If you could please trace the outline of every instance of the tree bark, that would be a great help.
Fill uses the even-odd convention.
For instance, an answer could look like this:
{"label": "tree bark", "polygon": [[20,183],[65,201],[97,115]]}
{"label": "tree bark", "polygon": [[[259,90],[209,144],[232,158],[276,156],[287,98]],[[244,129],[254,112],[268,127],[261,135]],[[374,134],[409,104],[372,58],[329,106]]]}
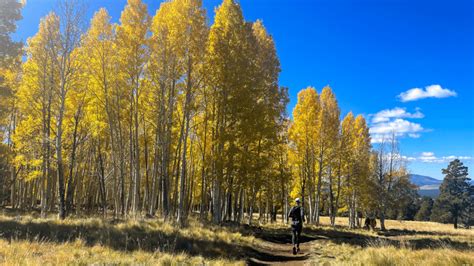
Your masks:
{"label": "tree bark", "polygon": [[74,177],[73,173],[75,165],[76,156],[77,144],[77,131],[81,113],[82,112],[81,107],[76,113],[74,117],[74,121],[73,142],[71,156],[70,161],[69,172],[69,176],[67,184],[66,207],[66,214],[70,214],[72,210],[73,206],[73,202],[75,187]]}

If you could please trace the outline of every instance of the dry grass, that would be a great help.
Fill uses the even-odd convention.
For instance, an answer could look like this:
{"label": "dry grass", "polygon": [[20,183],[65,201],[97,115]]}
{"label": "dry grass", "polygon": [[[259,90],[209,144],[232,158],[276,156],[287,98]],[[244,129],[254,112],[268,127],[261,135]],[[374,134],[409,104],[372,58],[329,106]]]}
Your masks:
{"label": "dry grass", "polygon": [[[452,224],[445,224],[434,222],[408,221],[398,220],[386,220],[385,223],[387,229],[408,230],[423,231],[427,231],[435,233],[461,234],[470,235],[474,237],[474,230],[470,229],[465,229],[461,228],[457,229],[454,229]],[[348,223],[348,217],[336,217],[336,226],[346,227]],[[329,217],[321,217],[320,221],[322,225],[330,225]],[[379,220],[377,221],[377,226],[380,227]]]}
{"label": "dry grass", "polygon": [[213,265],[241,265],[243,262],[220,259],[213,260],[204,258],[200,256],[191,256],[184,253],[174,254],[159,252],[148,252],[140,251],[126,252],[114,250],[105,246],[97,245],[90,247],[80,240],[61,244],[56,244],[48,242],[28,241],[16,241],[9,243],[4,240],[0,240],[0,263],[3,265],[49,265],[87,265],[91,264],[124,265],[136,264],[145,265],[196,265],[200,264]]}
{"label": "dry grass", "polygon": [[[337,265],[458,265],[474,265],[474,229],[454,229],[452,225],[428,222],[386,220],[386,226],[388,230],[384,232],[379,231],[353,230],[347,229],[347,218],[337,218],[338,233],[351,232],[359,235],[352,239],[341,241],[316,241],[313,246],[313,261],[324,264]],[[322,217],[323,228],[329,229],[329,217]],[[334,234],[334,239],[338,237]]]}
{"label": "dry grass", "polygon": [[474,265],[474,251],[461,251],[447,247],[446,248],[424,249],[417,250],[406,248],[399,248],[391,246],[373,246],[365,247],[355,246],[348,244],[317,243],[313,245],[312,253],[314,254],[311,259],[314,264],[319,265],[378,265],[382,266],[391,265],[409,266],[416,265],[424,266],[459,265],[459,266]]}
{"label": "dry grass", "polygon": [[210,225],[205,225],[191,219],[189,226],[182,229],[158,219],[148,219],[117,221],[105,220],[97,218],[88,218],[84,219],[72,218],[61,221],[52,217],[45,219],[35,218],[26,214],[26,216],[0,216],[0,265],[54,265],[73,264],[77,265],[100,264],[119,264],[170,265],[195,264],[215,265],[244,264],[245,253],[239,253],[255,241],[252,236],[244,236],[237,231]]}
{"label": "dry grass", "polygon": [[[261,227],[228,226],[224,227],[204,224],[192,219],[188,227],[181,229],[159,219],[146,219],[115,221],[96,218],[70,218],[63,221],[58,220],[53,216],[43,220],[34,215],[0,214],[0,265],[56,265],[71,264],[76,265],[103,264],[184,265],[216,265],[245,264],[249,258],[273,262],[280,261],[293,262],[293,256],[285,251],[291,240],[287,225],[280,223],[260,225]],[[346,218],[337,218],[337,228],[330,228],[328,217],[322,217],[322,226],[306,226],[303,238],[310,259],[306,262],[321,264],[342,265],[474,265],[474,230],[460,229],[455,230],[449,225],[427,222],[395,221],[387,221],[387,231],[348,230]]]}
{"label": "dry grass", "polygon": [[415,250],[403,248],[387,247],[371,247],[354,253],[354,254],[350,260],[350,264],[371,265],[441,265],[474,265],[474,251],[464,251],[464,252],[448,248],[430,249]]}

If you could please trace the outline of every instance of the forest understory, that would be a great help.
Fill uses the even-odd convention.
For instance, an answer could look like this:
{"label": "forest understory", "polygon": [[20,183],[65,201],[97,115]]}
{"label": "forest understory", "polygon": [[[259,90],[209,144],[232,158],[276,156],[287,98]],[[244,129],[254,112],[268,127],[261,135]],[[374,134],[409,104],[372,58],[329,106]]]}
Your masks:
{"label": "forest understory", "polygon": [[231,264],[244,265],[278,264],[285,265],[417,265],[470,265],[474,263],[474,231],[467,229],[454,229],[449,225],[430,222],[421,222],[386,220],[387,231],[356,229],[348,229],[347,218],[337,218],[335,227],[330,226],[329,217],[321,217],[321,226],[308,225],[304,228],[301,240],[301,252],[295,256],[291,254],[291,233],[287,225],[280,222],[256,224],[252,226],[246,224],[224,223],[219,226],[200,221],[195,217],[190,217],[189,225],[183,228],[158,218],[146,218],[118,220],[114,219],[71,217],[59,221],[54,213],[44,219],[37,213],[19,213],[4,208],[0,217],[0,263],[5,265],[78,264],[127,264],[164,265],[185,264],[226,265]]}

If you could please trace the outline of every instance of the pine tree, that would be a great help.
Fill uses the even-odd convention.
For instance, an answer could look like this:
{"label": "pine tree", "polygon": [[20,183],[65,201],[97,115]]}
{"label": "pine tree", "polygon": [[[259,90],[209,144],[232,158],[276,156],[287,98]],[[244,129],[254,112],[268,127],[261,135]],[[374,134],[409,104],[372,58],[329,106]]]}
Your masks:
{"label": "pine tree", "polygon": [[455,229],[458,228],[458,224],[464,212],[468,210],[472,203],[474,196],[472,187],[469,183],[470,179],[468,176],[468,167],[463,165],[463,164],[458,158],[449,163],[448,167],[441,170],[445,177],[440,187],[440,194],[434,203],[431,216],[431,220],[436,221],[453,223]]}
{"label": "pine tree", "polygon": [[420,207],[415,216],[415,220],[420,221],[429,221],[433,206],[434,202],[432,198],[428,197],[423,197],[422,200]]}

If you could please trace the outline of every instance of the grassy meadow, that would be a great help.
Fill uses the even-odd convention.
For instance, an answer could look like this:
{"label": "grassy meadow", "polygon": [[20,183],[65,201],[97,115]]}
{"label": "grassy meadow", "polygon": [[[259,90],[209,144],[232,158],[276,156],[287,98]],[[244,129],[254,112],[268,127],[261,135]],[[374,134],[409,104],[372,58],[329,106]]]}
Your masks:
{"label": "grassy meadow", "polygon": [[[327,232],[325,241],[315,241],[312,247],[313,254],[312,261],[320,263],[329,261],[331,265],[474,265],[474,229],[454,229],[452,225],[431,222],[386,220],[387,231],[369,231],[361,229],[349,230],[345,227],[348,219],[342,218],[336,219],[337,228],[333,231],[328,227],[319,229]],[[329,225],[329,218],[323,217],[322,221],[324,225]],[[313,226],[310,230],[316,230],[316,236],[319,231]],[[353,238],[346,238],[352,234],[355,234]]]}
{"label": "grassy meadow", "polygon": [[35,213],[18,215],[10,212],[4,212],[0,217],[0,264],[5,265],[57,265],[61,264],[86,265],[90,264],[193,265],[220,265],[269,264],[312,265],[474,265],[474,230],[462,229],[452,230],[452,226],[430,222],[396,221],[387,221],[387,231],[350,230],[345,226],[347,222],[344,218],[338,219],[336,228],[329,227],[329,218],[322,217],[322,226],[306,226],[303,232],[301,249],[302,253],[295,256],[291,255],[291,236],[286,225],[280,223],[251,226],[230,224],[222,226],[215,226],[192,219],[187,228],[179,228],[159,219],[116,220],[108,219],[72,217],[60,222],[55,216],[45,219],[39,219]]}

